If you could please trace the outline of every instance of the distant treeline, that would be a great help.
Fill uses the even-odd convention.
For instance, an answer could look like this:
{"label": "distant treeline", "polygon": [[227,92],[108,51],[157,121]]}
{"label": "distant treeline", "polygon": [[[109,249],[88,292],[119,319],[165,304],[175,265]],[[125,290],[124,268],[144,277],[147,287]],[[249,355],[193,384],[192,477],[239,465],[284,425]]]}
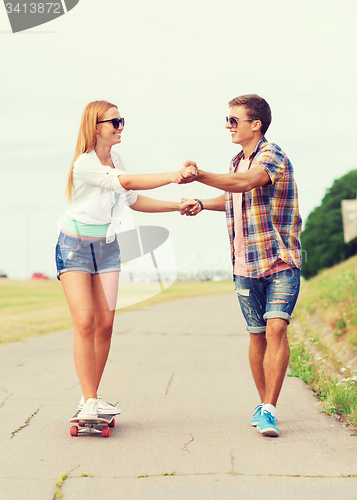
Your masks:
{"label": "distant treeline", "polygon": [[357,188],[357,170],[352,170],[347,174],[334,181],[332,187],[328,189],[320,205],[311,212],[307,219],[304,231],[302,233],[302,246],[305,256],[302,267],[302,275],[307,279],[317,274],[320,269],[330,267],[356,254],[357,254],[357,237],[346,245],[344,241],[341,204],[342,199],[355,199]]}

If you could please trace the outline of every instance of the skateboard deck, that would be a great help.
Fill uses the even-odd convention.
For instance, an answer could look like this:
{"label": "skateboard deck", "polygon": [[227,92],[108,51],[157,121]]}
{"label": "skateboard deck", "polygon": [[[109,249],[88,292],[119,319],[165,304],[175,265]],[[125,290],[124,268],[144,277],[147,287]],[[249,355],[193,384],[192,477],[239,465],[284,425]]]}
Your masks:
{"label": "skateboard deck", "polygon": [[80,411],[79,409],[74,416],[70,419],[70,423],[75,424],[70,427],[70,436],[78,436],[79,433],[84,434],[100,434],[104,437],[110,437],[110,432],[109,427],[115,427],[115,415],[109,414],[102,414],[96,418],[84,419],[79,419],[78,415]]}

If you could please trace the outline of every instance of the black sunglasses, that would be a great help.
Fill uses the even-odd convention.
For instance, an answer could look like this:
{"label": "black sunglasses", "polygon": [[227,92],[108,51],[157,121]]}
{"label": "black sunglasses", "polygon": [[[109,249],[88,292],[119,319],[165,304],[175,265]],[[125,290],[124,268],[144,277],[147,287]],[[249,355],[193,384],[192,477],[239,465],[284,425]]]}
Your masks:
{"label": "black sunglasses", "polygon": [[124,118],[119,118],[121,119],[113,118],[115,119],[100,121],[98,121],[97,124],[102,123],[108,122],[112,122],[113,127],[116,129],[118,129],[121,123],[122,127],[124,127],[125,123],[125,122]]}
{"label": "black sunglasses", "polygon": [[226,123],[228,123],[229,122],[231,127],[233,128],[237,128],[239,123],[241,122],[248,121],[253,121],[258,120],[257,118],[253,119],[245,119],[241,120],[231,116],[227,117],[226,115]]}

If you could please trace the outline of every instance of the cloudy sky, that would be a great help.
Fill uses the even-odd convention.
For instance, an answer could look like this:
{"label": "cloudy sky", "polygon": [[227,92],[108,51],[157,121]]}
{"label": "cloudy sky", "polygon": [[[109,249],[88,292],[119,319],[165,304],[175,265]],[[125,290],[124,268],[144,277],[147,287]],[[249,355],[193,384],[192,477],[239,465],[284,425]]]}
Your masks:
{"label": "cloudy sky", "polygon": [[[82,110],[89,101],[103,99],[116,103],[127,122],[121,144],[117,148],[129,172],[161,172],[178,169],[185,160],[194,159],[205,170],[225,173],[239,146],[232,145],[229,134],[224,127],[230,98],[246,93],[256,93],[264,97],[272,107],[273,121],[267,135],[268,140],[278,143],[286,152],[294,165],[303,219],[318,205],[334,179],[357,167],[357,161],[354,154],[356,126],[356,0],[301,0],[297,2],[282,0],[225,0],[218,2],[201,1],[133,0],[81,0],[74,9],[56,20],[24,32],[12,34],[4,6],[0,6],[0,48],[2,68],[0,82],[0,113],[1,225],[0,269],[13,278],[27,278],[36,270],[55,276],[54,253],[58,218],[66,209],[64,192],[68,170],[73,154]],[[137,225],[160,225],[169,229],[179,271],[190,266],[229,269],[228,239],[223,213],[206,212],[194,218],[184,218],[177,214],[134,214]],[[207,198],[220,195],[220,191],[196,184],[188,186],[168,186],[150,193],[153,197],[179,200],[181,196]]]}

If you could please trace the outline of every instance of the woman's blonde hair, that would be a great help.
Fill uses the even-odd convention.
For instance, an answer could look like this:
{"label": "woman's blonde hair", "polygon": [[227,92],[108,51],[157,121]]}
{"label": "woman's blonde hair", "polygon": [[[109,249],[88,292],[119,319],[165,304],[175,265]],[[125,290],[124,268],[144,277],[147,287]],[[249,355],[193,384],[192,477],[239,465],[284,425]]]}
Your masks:
{"label": "woman's blonde hair", "polygon": [[112,107],[117,107],[116,105],[106,101],[92,101],[85,108],[82,115],[75,153],[70,167],[66,191],[66,197],[69,202],[72,198],[73,178],[73,167],[75,162],[80,155],[95,149],[97,140],[96,137],[96,126],[97,122],[102,120],[106,111]]}

